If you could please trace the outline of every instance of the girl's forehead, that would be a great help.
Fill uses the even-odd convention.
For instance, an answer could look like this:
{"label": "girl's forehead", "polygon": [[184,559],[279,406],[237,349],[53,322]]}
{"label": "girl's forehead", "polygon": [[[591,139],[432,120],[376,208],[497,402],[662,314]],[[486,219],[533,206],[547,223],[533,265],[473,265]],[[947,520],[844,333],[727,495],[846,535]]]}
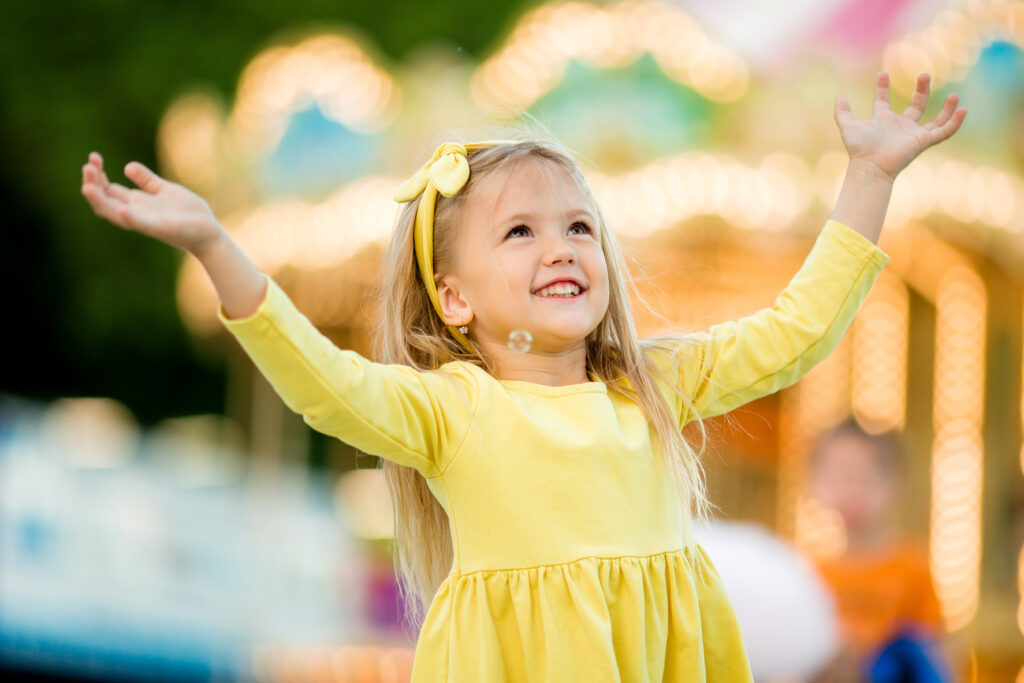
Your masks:
{"label": "girl's forehead", "polygon": [[467,209],[481,210],[494,215],[520,211],[525,205],[560,206],[566,209],[592,210],[588,196],[574,176],[565,168],[556,162],[534,157],[512,161],[490,173],[475,185],[467,200]]}

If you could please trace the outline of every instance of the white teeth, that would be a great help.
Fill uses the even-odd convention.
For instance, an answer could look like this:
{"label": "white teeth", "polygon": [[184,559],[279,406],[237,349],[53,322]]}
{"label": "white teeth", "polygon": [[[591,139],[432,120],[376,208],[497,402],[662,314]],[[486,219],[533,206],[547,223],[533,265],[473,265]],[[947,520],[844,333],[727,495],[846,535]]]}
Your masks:
{"label": "white teeth", "polygon": [[581,289],[578,285],[570,283],[559,283],[544,288],[538,292],[538,295],[544,297],[572,297],[580,294]]}

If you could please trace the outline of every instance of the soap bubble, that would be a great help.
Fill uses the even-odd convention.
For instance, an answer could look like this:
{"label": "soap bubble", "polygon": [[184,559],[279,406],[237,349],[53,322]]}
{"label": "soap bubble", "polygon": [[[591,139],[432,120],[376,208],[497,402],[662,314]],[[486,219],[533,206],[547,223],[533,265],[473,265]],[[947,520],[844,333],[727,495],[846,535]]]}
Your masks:
{"label": "soap bubble", "polygon": [[522,329],[516,329],[509,333],[508,338],[508,347],[515,352],[524,353],[529,352],[532,342],[532,336],[529,331]]}

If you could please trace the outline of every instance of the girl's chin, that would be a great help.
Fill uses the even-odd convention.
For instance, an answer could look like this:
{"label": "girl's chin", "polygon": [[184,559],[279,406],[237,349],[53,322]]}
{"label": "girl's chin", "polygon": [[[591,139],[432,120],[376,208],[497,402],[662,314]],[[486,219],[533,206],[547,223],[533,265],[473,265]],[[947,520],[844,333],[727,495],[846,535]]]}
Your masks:
{"label": "girl's chin", "polygon": [[539,348],[546,348],[571,350],[585,344],[587,336],[593,331],[584,328],[576,329],[540,330],[531,333],[533,346]]}
{"label": "girl's chin", "polygon": [[522,347],[525,341],[535,350],[571,350],[585,344],[586,338],[599,326],[591,320],[570,321],[572,320],[544,325],[533,325],[525,323],[511,329],[506,337],[496,338],[488,340],[492,343],[514,347]]}

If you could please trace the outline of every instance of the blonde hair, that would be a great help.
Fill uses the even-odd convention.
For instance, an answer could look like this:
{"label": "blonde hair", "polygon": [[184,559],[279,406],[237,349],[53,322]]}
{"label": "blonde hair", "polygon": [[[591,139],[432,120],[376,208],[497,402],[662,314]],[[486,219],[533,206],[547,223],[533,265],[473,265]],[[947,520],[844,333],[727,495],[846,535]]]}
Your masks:
{"label": "blonde hair", "polygon": [[[665,340],[654,339],[641,343],[637,336],[629,300],[631,282],[623,255],[609,230],[573,156],[558,142],[532,137],[513,143],[469,152],[470,178],[462,191],[449,198],[438,196],[434,221],[434,268],[437,280],[450,271],[454,262],[457,227],[462,206],[480,180],[529,159],[552,163],[571,176],[591,199],[598,223],[597,229],[607,266],[610,293],[607,313],[585,342],[587,370],[611,390],[637,402],[654,428],[662,447],[662,455],[685,510],[694,518],[706,515],[707,503],[699,458],[705,443],[695,450],[683,436],[659,384],[679,395],[705,434],[689,396],[684,396],[678,382],[666,377],[643,351],[647,348],[671,349]],[[475,345],[472,353],[455,340],[433,308],[416,266],[413,242],[413,226],[419,199],[402,206],[385,258],[380,300],[382,319],[376,329],[375,350],[377,361],[402,364],[428,372],[454,361],[465,361],[491,371],[491,364]],[[452,568],[453,550],[447,514],[429,490],[424,477],[414,469],[381,460],[394,511],[396,559],[410,622],[418,624],[438,587]]]}

